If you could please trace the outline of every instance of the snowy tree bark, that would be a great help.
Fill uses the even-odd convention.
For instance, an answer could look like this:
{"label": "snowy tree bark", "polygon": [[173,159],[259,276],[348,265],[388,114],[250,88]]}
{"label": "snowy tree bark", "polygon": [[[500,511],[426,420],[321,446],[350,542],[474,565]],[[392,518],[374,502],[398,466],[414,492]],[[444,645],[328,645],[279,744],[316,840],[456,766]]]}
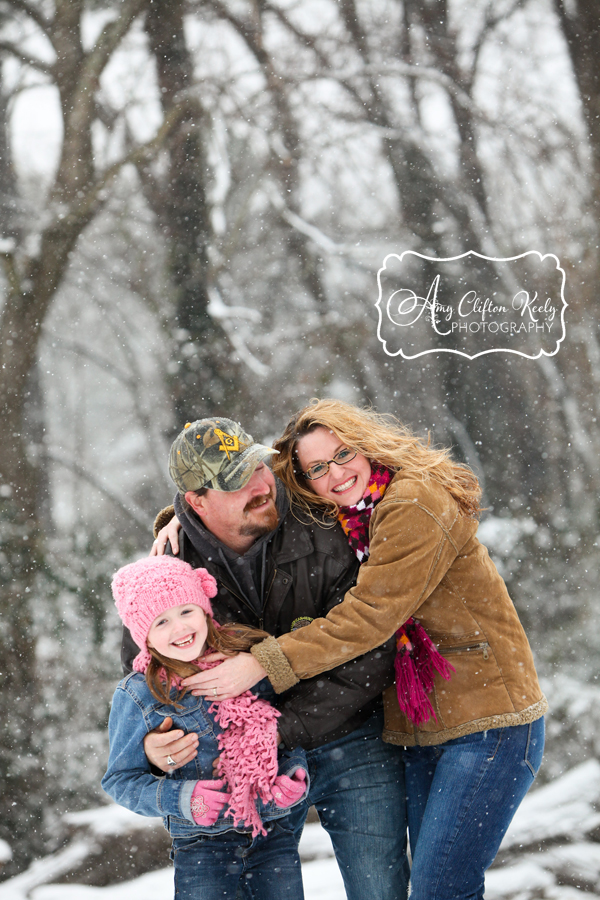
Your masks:
{"label": "snowy tree bark", "polygon": [[[57,0],[53,17],[47,17],[41,6],[7,0],[7,16],[36,28],[49,42],[56,56],[56,64],[50,66],[3,40],[1,50],[38,71],[57,87],[63,123],[63,141],[56,177],[50,189],[46,209],[36,210],[36,221],[18,234],[10,224],[0,249],[5,278],[4,300],[0,313],[0,413],[4,425],[0,432],[0,523],[3,563],[0,585],[0,616],[4,624],[0,632],[0,718],[9,723],[0,736],[0,780],[4,786],[0,803],[0,835],[18,848],[12,865],[19,867],[39,850],[43,837],[44,776],[40,761],[40,746],[35,743],[36,697],[35,643],[29,605],[45,567],[44,538],[39,514],[43,503],[42,484],[35,445],[43,443],[43,434],[30,435],[24,416],[36,367],[40,336],[55,294],[64,279],[78,238],[105,202],[109,187],[125,163],[149,160],[185,113],[183,102],[171,108],[159,132],[149,144],[136,147],[106,170],[98,171],[94,159],[92,128],[97,118],[96,99],[100,78],[117,47],[150,0],[123,0],[90,50],[83,50],[82,21],[85,11],[83,0]],[[1,175],[6,179],[9,166],[5,155]]]}
{"label": "snowy tree bark", "polygon": [[596,222],[600,219],[600,63],[597,50],[597,40],[600,29],[600,6],[593,0],[576,0],[570,3],[565,0],[553,0],[569,51],[571,61],[578,86],[588,131],[594,169],[593,204]]}
{"label": "snowy tree bark", "polygon": [[194,65],[186,45],[184,26],[185,3],[180,0],[153,0],[146,19],[146,29],[156,64],[161,100],[165,114],[178,98],[188,95],[188,111],[171,135],[165,150],[167,161],[166,170],[160,174],[148,167],[140,171],[146,195],[156,215],[169,249],[171,281],[174,287],[174,360],[176,368],[171,380],[178,429],[187,421],[207,415],[217,407],[224,412],[241,407],[245,390],[239,364],[231,361],[232,348],[219,322],[212,317],[209,311],[212,276],[209,253],[212,232],[207,194],[211,181],[206,146],[212,128],[209,113],[202,107],[201,86],[194,84]]}

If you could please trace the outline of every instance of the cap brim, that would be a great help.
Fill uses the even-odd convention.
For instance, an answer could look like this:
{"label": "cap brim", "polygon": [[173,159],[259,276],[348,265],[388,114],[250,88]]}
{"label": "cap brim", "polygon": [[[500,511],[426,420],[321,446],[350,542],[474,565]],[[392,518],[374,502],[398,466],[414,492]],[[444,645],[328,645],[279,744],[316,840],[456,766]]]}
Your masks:
{"label": "cap brim", "polygon": [[280,452],[263,444],[255,443],[236,457],[235,462],[228,466],[220,473],[203,486],[224,492],[234,492],[243,488],[249,481],[258,465],[270,456]]}

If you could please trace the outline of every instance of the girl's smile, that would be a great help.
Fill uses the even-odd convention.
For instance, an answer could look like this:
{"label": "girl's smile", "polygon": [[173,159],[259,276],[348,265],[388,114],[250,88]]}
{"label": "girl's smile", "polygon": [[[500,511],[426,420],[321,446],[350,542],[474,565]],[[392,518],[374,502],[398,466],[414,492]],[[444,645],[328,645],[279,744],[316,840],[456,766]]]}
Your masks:
{"label": "girl's smile", "polygon": [[207,629],[206,614],[197,604],[183,604],[167,610],[156,618],[149,629],[147,642],[149,646],[165,657],[189,662],[201,656],[206,646]]}
{"label": "girl's smile", "polygon": [[359,453],[348,462],[341,464],[333,461],[334,456],[346,447],[337,435],[325,427],[320,426],[299,439],[296,448],[297,458],[304,472],[318,463],[329,462],[329,470],[322,476],[316,479],[306,481],[306,485],[317,495],[333,501],[340,506],[353,506],[357,504],[367,489],[371,476],[371,465],[368,458]]}

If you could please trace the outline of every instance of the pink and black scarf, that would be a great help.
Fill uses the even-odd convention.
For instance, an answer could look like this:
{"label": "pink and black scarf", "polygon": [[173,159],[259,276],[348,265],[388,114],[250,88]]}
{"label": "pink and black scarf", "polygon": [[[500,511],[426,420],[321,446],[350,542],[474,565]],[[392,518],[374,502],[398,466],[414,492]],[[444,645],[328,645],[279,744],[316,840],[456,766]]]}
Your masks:
{"label": "pink and black scarf", "polygon": [[[396,685],[400,710],[416,725],[424,724],[432,716],[437,721],[429,696],[433,688],[436,673],[448,681],[454,669],[439,652],[420,623],[411,616],[396,632],[397,655],[395,661]],[[393,472],[385,466],[373,463],[371,478],[363,496],[356,506],[339,508],[338,518],[351,547],[362,565],[369,557],[369,525],[374,508],[384,495],[385,491],[393,476]]]}

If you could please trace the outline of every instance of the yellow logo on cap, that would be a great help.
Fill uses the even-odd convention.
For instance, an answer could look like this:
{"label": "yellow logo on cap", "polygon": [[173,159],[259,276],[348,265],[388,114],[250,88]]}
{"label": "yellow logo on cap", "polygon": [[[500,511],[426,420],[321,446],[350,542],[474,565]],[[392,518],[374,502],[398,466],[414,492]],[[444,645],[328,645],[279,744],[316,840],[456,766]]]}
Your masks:
{"label": "yellow logo on cap", "polygon": [[214,433],[220,438],[221,443],[218,449],[226,453],[228,459],[230,459],[230,452],[239,452],[241,448],[240,442],[237,436],[227,434],[220,429],[215,428]]}

